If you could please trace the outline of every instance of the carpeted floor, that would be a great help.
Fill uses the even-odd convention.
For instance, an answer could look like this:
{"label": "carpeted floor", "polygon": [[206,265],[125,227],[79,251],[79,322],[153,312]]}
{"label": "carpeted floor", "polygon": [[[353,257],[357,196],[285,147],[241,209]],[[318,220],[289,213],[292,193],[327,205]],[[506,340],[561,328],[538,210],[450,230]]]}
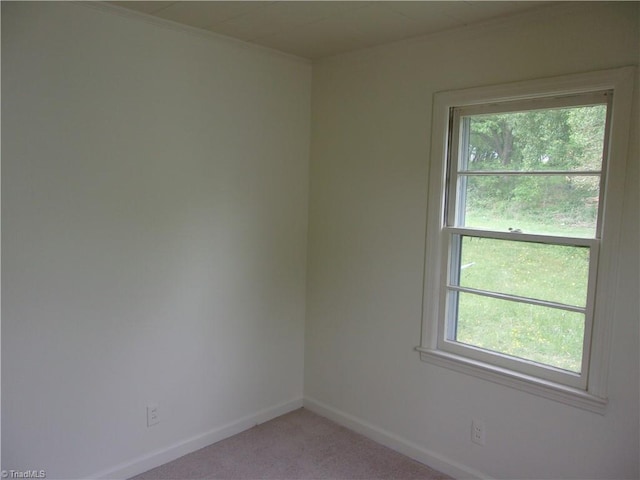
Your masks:
{"label": "carpeted floor", "polygon": [[177,480],[200,479],[241,480],[273,479],[290,480],[323,479],[343,480],[352,479],[403,479],[442,480],[451,478],[443,474],[305,409],[301,408],[229,438],[209,446],[137,476],[134,480],[155,480],[166,479]]}

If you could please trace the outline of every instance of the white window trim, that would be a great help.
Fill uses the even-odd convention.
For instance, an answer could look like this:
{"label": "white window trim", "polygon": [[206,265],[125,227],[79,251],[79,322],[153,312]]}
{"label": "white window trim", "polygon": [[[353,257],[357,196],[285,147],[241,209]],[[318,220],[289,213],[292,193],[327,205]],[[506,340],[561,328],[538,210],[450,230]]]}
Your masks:
{"label": "white window trim", "polygon": [[[620,236],[632,94],[635,66],[616,69],[564,76],[510,84],[435,93],[434,98],[426,244],[421,346],[416,347],[424,361],[598,413],[604,413],[607,402],[607,379],[611,340],[612,321],[615,316],[614,294],[616,289],[618,262],[617,254]],[[445,205],[446,166],[450,109],[454,107],[462,107],[500,102],[579,94],[601,90],[614,90],[611,108],[611,129],[602,215],[602,237],[598,259],[598,282],[591,335],[591,347],[585,388],[574,387],[518,372],[489,363],[439,349],[439,339],[444,339],[444,332],[439,328],[441,276],[446,263],[442,261],[446,244],[443,240],[442,229]]]}

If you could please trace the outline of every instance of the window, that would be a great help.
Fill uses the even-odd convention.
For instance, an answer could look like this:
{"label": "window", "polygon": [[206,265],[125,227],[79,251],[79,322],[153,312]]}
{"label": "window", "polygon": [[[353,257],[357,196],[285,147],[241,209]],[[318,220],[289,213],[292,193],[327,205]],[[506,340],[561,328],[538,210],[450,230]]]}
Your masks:
{"label": "window", "polygon": [[601,413],[606,405],[606,370],[616,258],[626,154],[632,68],[626,68],[516,84],[439,93],[434,97],[434,106],[423,320],[421,359]]}

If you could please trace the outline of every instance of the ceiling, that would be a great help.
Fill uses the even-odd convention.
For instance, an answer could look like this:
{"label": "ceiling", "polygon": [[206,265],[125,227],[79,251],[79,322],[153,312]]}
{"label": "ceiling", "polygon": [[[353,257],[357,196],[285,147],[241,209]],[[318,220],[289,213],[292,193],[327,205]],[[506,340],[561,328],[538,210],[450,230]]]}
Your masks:
{"label": "ceiling", "polygon": [[551,2],[504,1],[252,1],[113,1],[108,3],[156,17],[220,34],[313,60],[353,50],[370,47],[407,38],[426,35],[491,19],[508,16],[532,9],[544,7]]}

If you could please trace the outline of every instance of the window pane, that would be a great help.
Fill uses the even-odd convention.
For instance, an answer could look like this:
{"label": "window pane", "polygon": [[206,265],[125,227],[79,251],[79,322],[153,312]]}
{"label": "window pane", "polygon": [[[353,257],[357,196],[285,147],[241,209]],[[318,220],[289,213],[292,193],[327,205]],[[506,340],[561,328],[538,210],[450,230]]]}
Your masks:
{"label": "window pane", "polygon": [[581,307],[586,306],[589,261],[589,249],[585,247],[550,245],[463,236],[462,242],[460,286],[526,297]]}
{"label": "window pane", "polygon": [[462,117],[463,139],[459,170],[508,170],[512,171],[569,170],[601,171],[606,115],[606,104],[599,105],[535,110],[520,112],[474,115]]}
{"label": "window pane", "polygon": [[595,236],[598,210],[600,175],[504,175],[466,176],[462,175],[459,180],[459,188],[457,218],[457,226],[503,231],[518,229],[526,233],[538,233],[591,238]]}
{"label": "window pane", "polygon": [[456,341],[488,350],[579,373],[581,368],[584,328],[584,314],[479,296],[462,292],[450,292],[451,295],[459,295]]}

